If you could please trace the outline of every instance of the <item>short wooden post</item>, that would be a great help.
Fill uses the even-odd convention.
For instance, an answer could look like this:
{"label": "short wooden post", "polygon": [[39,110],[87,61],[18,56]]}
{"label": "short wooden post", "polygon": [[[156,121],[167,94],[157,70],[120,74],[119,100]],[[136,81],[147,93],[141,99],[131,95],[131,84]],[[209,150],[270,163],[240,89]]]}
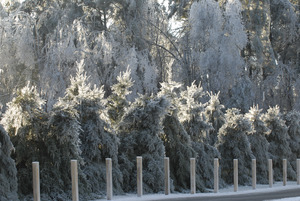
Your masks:
{"label": "short wooden post", "polygon": [[196,173],[195,162],[195,158],[190,158],[190,180],[191,194],[195,194],[196,192],[196,179],[195,177]]}
{"label": "short wooden post", "polygon": [[233,161],[234,165],[234,192],[237,192],[238,190],[238,159],[234,159]]}
{"label": "short wooden post", "polygon": [[165,195],[169,195],[170,193],[170,174],[169,161],[169,157],[164,157],[164,165],[165,181]]}
{"label": "short wooden post", "polygon": [[142,170],[142,158],[143,157],[139,156],[137,158],[137,196],[140,197],[142,196],[143,192],[143,185]]}
{"label": "short wooden post", "polygon": [[256,159],[252,159],[252,188],[255,189],[256,189]]}
{"label": "short wooden post", "polygon": [[111,158],[106,158],[106,177],[107,193],[107,200],[112,200],[113,192],[112,177],[112,162]]}
{"label": "short wooden post", "polygon": [[287,182],[287,159],[283,159],[283,186],[286,186]]}
{"label": "short wooden post", "polygon": [[297,185],[300,185],[300,159],[297,159],[296,164],[297,162]]}
{"label": "short wooden post", "polygon": [[40,201],[40,183],[39,166],[39,162],[32,162],[33,178],[33,197],[34,201]]}
{"label": "short wooden post", "polygon": [[77,160],[71,160],[71,170],[72,186],[72,200],[75,201],[79,201],[78,183],[78,169]]}
{"label": "short wooden post", "polygon": [[268,159],[268,165],[269,179],[269,187],[272,188],[273,184],[273,172],[272,163],[272,159]]}
{"label": "short wooden post", "polygon": [[219,185],[219,160],[220,159],[216,158],[214,160],[214,193],[218,193]]}

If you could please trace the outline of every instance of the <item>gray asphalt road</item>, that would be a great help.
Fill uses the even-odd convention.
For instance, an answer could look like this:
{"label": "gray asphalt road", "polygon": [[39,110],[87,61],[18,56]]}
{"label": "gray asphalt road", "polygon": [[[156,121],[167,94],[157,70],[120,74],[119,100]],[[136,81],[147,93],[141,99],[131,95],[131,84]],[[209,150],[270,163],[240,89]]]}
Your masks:
{"label": "gray asphalt road", "polygon": [[[239,195],[221,196],[202,197],[202,199],[200,195],[199,197],[187,198],[165,199],[160,201],[165,201],[169,200],[176,201],[264,201],[268,200],[286,198],[295,197],[299,197],[300,195],[300,187],[299,189],[281,190],[276,192],[260,193],[252,193]],[[161,200],[157,200],[155,201],[159,201]]]}

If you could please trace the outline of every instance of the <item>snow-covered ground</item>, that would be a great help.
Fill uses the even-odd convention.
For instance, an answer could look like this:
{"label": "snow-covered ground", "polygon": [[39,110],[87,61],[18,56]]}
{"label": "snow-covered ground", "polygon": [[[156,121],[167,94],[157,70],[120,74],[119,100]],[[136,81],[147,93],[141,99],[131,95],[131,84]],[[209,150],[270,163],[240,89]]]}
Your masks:
{"label": "snow-covered ground", "polygon": [[[253,193],[270,192],[274,192],[280,190],[296,189],[300,189],[300,186],[295,182],[287,182],[287,186],[283,186],[282,182],[276,182],[271,189],[268,185],[257,185],[255,190],[252,189],[252,186],[239,186],[238,191],[239,192],[234,192],[233,190],[233,186],[230,186],[226,188],[222,189],[220,189],[218,193],[198,193],[193,195],[189,194],[177,193],[173,193],[169,195],[164,195],[163,193],[157,194],[148,194],[144,195],[138,198],[136,194],[129,194],[121,196],[114,196],[112,200],[132,201],[144,201],[168,199],[176,198],[197,197],[221,196],[227,195],[246,194]],[[300,197],[292,197],[294,198],[290,198],[271,200],[274,201],[300,201]],[[102,200],[98,200],[98,201],[102,201],[106,199],[100,199]]]}

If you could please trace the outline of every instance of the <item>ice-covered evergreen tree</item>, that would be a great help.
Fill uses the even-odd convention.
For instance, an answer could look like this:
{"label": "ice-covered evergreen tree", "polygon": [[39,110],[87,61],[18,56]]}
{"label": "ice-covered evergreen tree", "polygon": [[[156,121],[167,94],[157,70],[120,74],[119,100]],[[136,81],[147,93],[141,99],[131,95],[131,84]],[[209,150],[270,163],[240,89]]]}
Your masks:
{"label": "ice-covered evergreen tree", "polygon": [[110,121],[113,126],[117,126],[120,121],[126,110],[129,106],[129,102],[127,100],[127,96],[132,92],[128,89],[133,86],[133,82],[130,77],[131,72],[128,68],[126,72],[120,73],[120,74],[117,78],[118,83],[114,84],[111,88],[112,89],[112,93],[113,94],[108,97],[108,113]]}
{"label": "ice-covered evergreen tree", "polygon": [[17,179],[17,171],[15,162],[11,157],[11,153],[13,150],[13,146],[7,133],[1,125],[0,126],[0,182],[0,200],[3,201],[10,201],[12,200],[17,201],[18,199],[17,190],[18,186]]}
{"label": "ice-covered evergreen tree", "polygon": [[253,130],[253,132],[249,133],[248,136],[249,141],[251,145],[251,149],[255,158],[256,158],[257,166],[257,182],[260,183],[268,183],[268,170],[267,161],[270,157],[269,156],[269,143],[266,138],[266,137],[270,132],[270,131],[265,124],[262,119],[262,109],[259,109],[258,106],[252,106],[249,111],[245,116],[252,124]]}
{"label": "ice-covered evergreen tree", "polygon": [[181,123],[179,119],[178,110],[180,100],[179,96],[181,84],[172,81],[168,83],[161,83],[161,91],[159,92],[159,96],[164,95],[169,99],[171,103],[171,107],[168,114],[163,121],[164,132],[161,137],[164,142],[166,152],[166,156],[170,158],[170,173],[174,183],[175,190],[181,191],[189,187],[190,169],[189,162],[190,158],[195,157],[196,153],[192,147],[192,143],[190,137]]}
{"label": "ice-covered evergreen tree", "polygon": [[47,147],[44,140],[47,134],[47,123],[48,119],[47,115],[42,108],[44,101],[40,97],[35,87],[31,87],[29,84],[22,89],[17,91],[15,96],[11,102],[10,102],[1,122],[8,133],[15,148],[13,156],[16,162],[16,166],[18,171],[19,193],[27,195],[32,193],[32,176],[31,169],[33,160],[42,163],[47,159]]}
{"label": "ice-covered evergreen tree", "polygon": [[192,86],[188,86],[186,90],[182,91],[181,91],[179,99],[178,110],[178,116],[180,121],[184,126],[193,141],[202,141],[206,142],[207,140],[207,132],[212,129],[212,127],[206,120],[206,118],[204,114],[205,109],[205,105],[199,101],[204,98],[203,97],[205,94],[201,85],[197,86],[194,81],[191,85]]}
{"label": "ice-covered evergreen tree", "polygon": [[48,133],[45,141],[49,155],[51,159],[42,164],[45,168],[42,176],[43,182],[40,184],[46,188],[50,199],[55,199],[59,198],[65,200],[71,200],[71,189],[70,164],[71,160],[78,160],[79,188],[81,199],[87,199],[87,197],[91,192],[91,187],[87,183],[86,176],[82,170],[84,163],[81,153],[82,153],[80,147],[81,143],[79,136],[81,129],[78,119],[78,114],[73,105],[65,102],[60,99],[54,106],[50,114],[50,117],[48,123]]}
{"label": "ice-covered evergreen tree", "polygon": [[294,170],[296,170],[296,160],[300,158],[300,112],[298,111],[293,110],[293,111],[288,112],[284,117],[286,124],[288,128],[289,142],[289,146],[291,150],[292,154],[289,157],[290,162]]}
{"label": "ice-covered evergreen tree", "polygon": [[210,99],[208,104],[205,109],[205,116],[208,122],[211,123],[214,129],[210,131],[209,135],[210,139],[210,144],[213,145],[215,144],[218,138],[218,134],[219,130],[225,122],[225,116],[222,110],[224,109],[224,105],[221,104],[219,98],[219,93],[215,94],[211,93],[209,93]]}
{"label": "ice-covered evergreen tree", "polygon": [[143,177],[144,191],[148,193],[162,191],[164,187],[164,170],[163,159],[165,155],[165,148],[161,139],[160,136],[163,132],[162,121],[166,114],[169,106],[169,101],[164,97],[150,97],[145,95],[138,98],[125,113],[119,125],[119,134],[121,141],[119,155],[120,166],[123,173],[123,187],[126,192],[136,190],[136,156],[143,156]]}
{"label": "ice-covered evergreen tree", "polygon": [[238,168],[239,172],[238,183],[242,185],[249,184],[251,183],[251,161],[254,157],[252,153],[249,141],[247,135],[248,132],[251,132],[251,125],[250,121],[243,117],[239,110],[235,108],[227,109],[225,115],[226,119],[226,123],[220,128],[219,133],[218,140],[216,146],[221,154],[220,169],[221,167],[221,176],[225,181],[226,183],[231,184],[233,183],[233,159],[238,159]]}
{"label": "ice-covered evergreen tree", "polygon": [[[80,155],[79,142],[78,136],[80,128],[77,119],[76,112],[72,111],[69,105],[63,105],[59,102],[50,117],[43,109],[44,101],[40,97],[35,87],[28,86],[18,91],[15,98],[10,102],[1,122],[10,135],[16,151],[13,155],[15,159],[18,172],[19,192],[22,196],[29,198],[32,193],[32,162],[37,160],[40,164],[40,171],[44,174],[40,174],[41,180],[42,200],[51,200],[56,199],[71,200],[71,186],[69,185],[71,181],[70,174],[70,159],[76,159],[82,162]],[[82,192],[81,196],[85,195],[89,192],[86,184],[84,175],[79,171],[80,175],[81,187]]]}
{"label": "ice-covered evergreen tree", "polygon": [[119,193],[122,192],[121,186],[122,178],[118,163],[118,156],[117,158],[119,140],[110,127],[105,106],[107,101],[104,98],[104,92],[103,88],[98,89],[94,86],[93,90],[88,82],[88,78],[84,72],[84,59],[78,63],[77,73],[76,76],[71,78],[71,85],[67,88],[65,96],[61,101],[66,102],[63,104],[70,104],[78,112],[78,120],[81,126],[79,137],[81,141],[81,145],[80,147],[85,164],[83,170],[87,177],[88,182],[91,186],[93,193],[105,193],[105,180],[106,176],[105,167],[105,158],[112,158],[114,180],[113,182],[115,191]]}
{"label": "ice-covered evergreen tree", "polygon": [[[284,159],[288,159],[292,154],[291,149],[289,143],[288,127],[286,126],[281,114],[278,106],[274,106],[276,107],[270,107],[267,111],[263,116],[263,120],[271,131],[269,135],[265,136],[270,144],[269,148],[270,158],[273,160],[274,178],[276,180],[282,181],[282,160]],[[296,176],[295,173],[290,164],[290,161],[287,162],[288,173],[288,177],[293,179],[297,177]]]}
{"label": "ice-covered evergreen tree", "polygon": [[191,139],[191,147],[195,150],[197,154],[196,161],[197,166],[196,171],[196,175],[197,189],[203,191],[207,188],[213,188],[213,159],[220,157],[218,150],[214,147],[209,144],[209,131],[214,128],[207,122],[204,113],[205,105],[200,102],[205,94],[201,85],[197,86],[194,81],[191,86],[187,87],[187,90],[181,91],[179,99],[180,99],[178,108],[179,108],[178,116],[180,121],[189,135]]}

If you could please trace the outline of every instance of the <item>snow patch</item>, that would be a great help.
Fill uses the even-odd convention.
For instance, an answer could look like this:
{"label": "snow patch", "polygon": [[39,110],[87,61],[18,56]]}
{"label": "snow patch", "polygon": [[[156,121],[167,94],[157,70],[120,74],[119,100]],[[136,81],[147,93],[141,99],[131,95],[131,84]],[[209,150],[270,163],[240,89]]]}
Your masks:
{"label": "snow patch", "polygon": [[[286,183],[288,184],[284,187],[282,182],[278,182],[274,183],[272,188],[269,187],[269,185],[265,185],[257,184],[255,190],[252,189],[252,186],[239,186],[238,191],[239,192],[235,192],[232,190],[234,190],[233,186],[229,186],[226,188],[221,189],[220,188],[219,193],[197,193],[193,195],[191,194],[177,193],[173,193],[169,195],[164,195],[164,193],[163,192],[156,194],[148,194],[144,195],[138,198],[136,194],[128,194],[120,196],[113,196],[112,200],[133,201],[143,201],[160,200],[176,198],[205,197],[216,197],[232,195],[254,193],[252,194],[267,192],[271,192],[269,193],[276,192],[282,190],[296,189],[300,188],[300,186],[296,184],[298,183],[296,182],[291,181]],[[273,201],[300,201],[300,197],[295,197],[291,198],[288,198],[272,200]],[[100,199],[102,200],[95,200],[98,201],[102,201],[105,199]],[[213,189],[207,189],[210,190],[213,192]]]}

